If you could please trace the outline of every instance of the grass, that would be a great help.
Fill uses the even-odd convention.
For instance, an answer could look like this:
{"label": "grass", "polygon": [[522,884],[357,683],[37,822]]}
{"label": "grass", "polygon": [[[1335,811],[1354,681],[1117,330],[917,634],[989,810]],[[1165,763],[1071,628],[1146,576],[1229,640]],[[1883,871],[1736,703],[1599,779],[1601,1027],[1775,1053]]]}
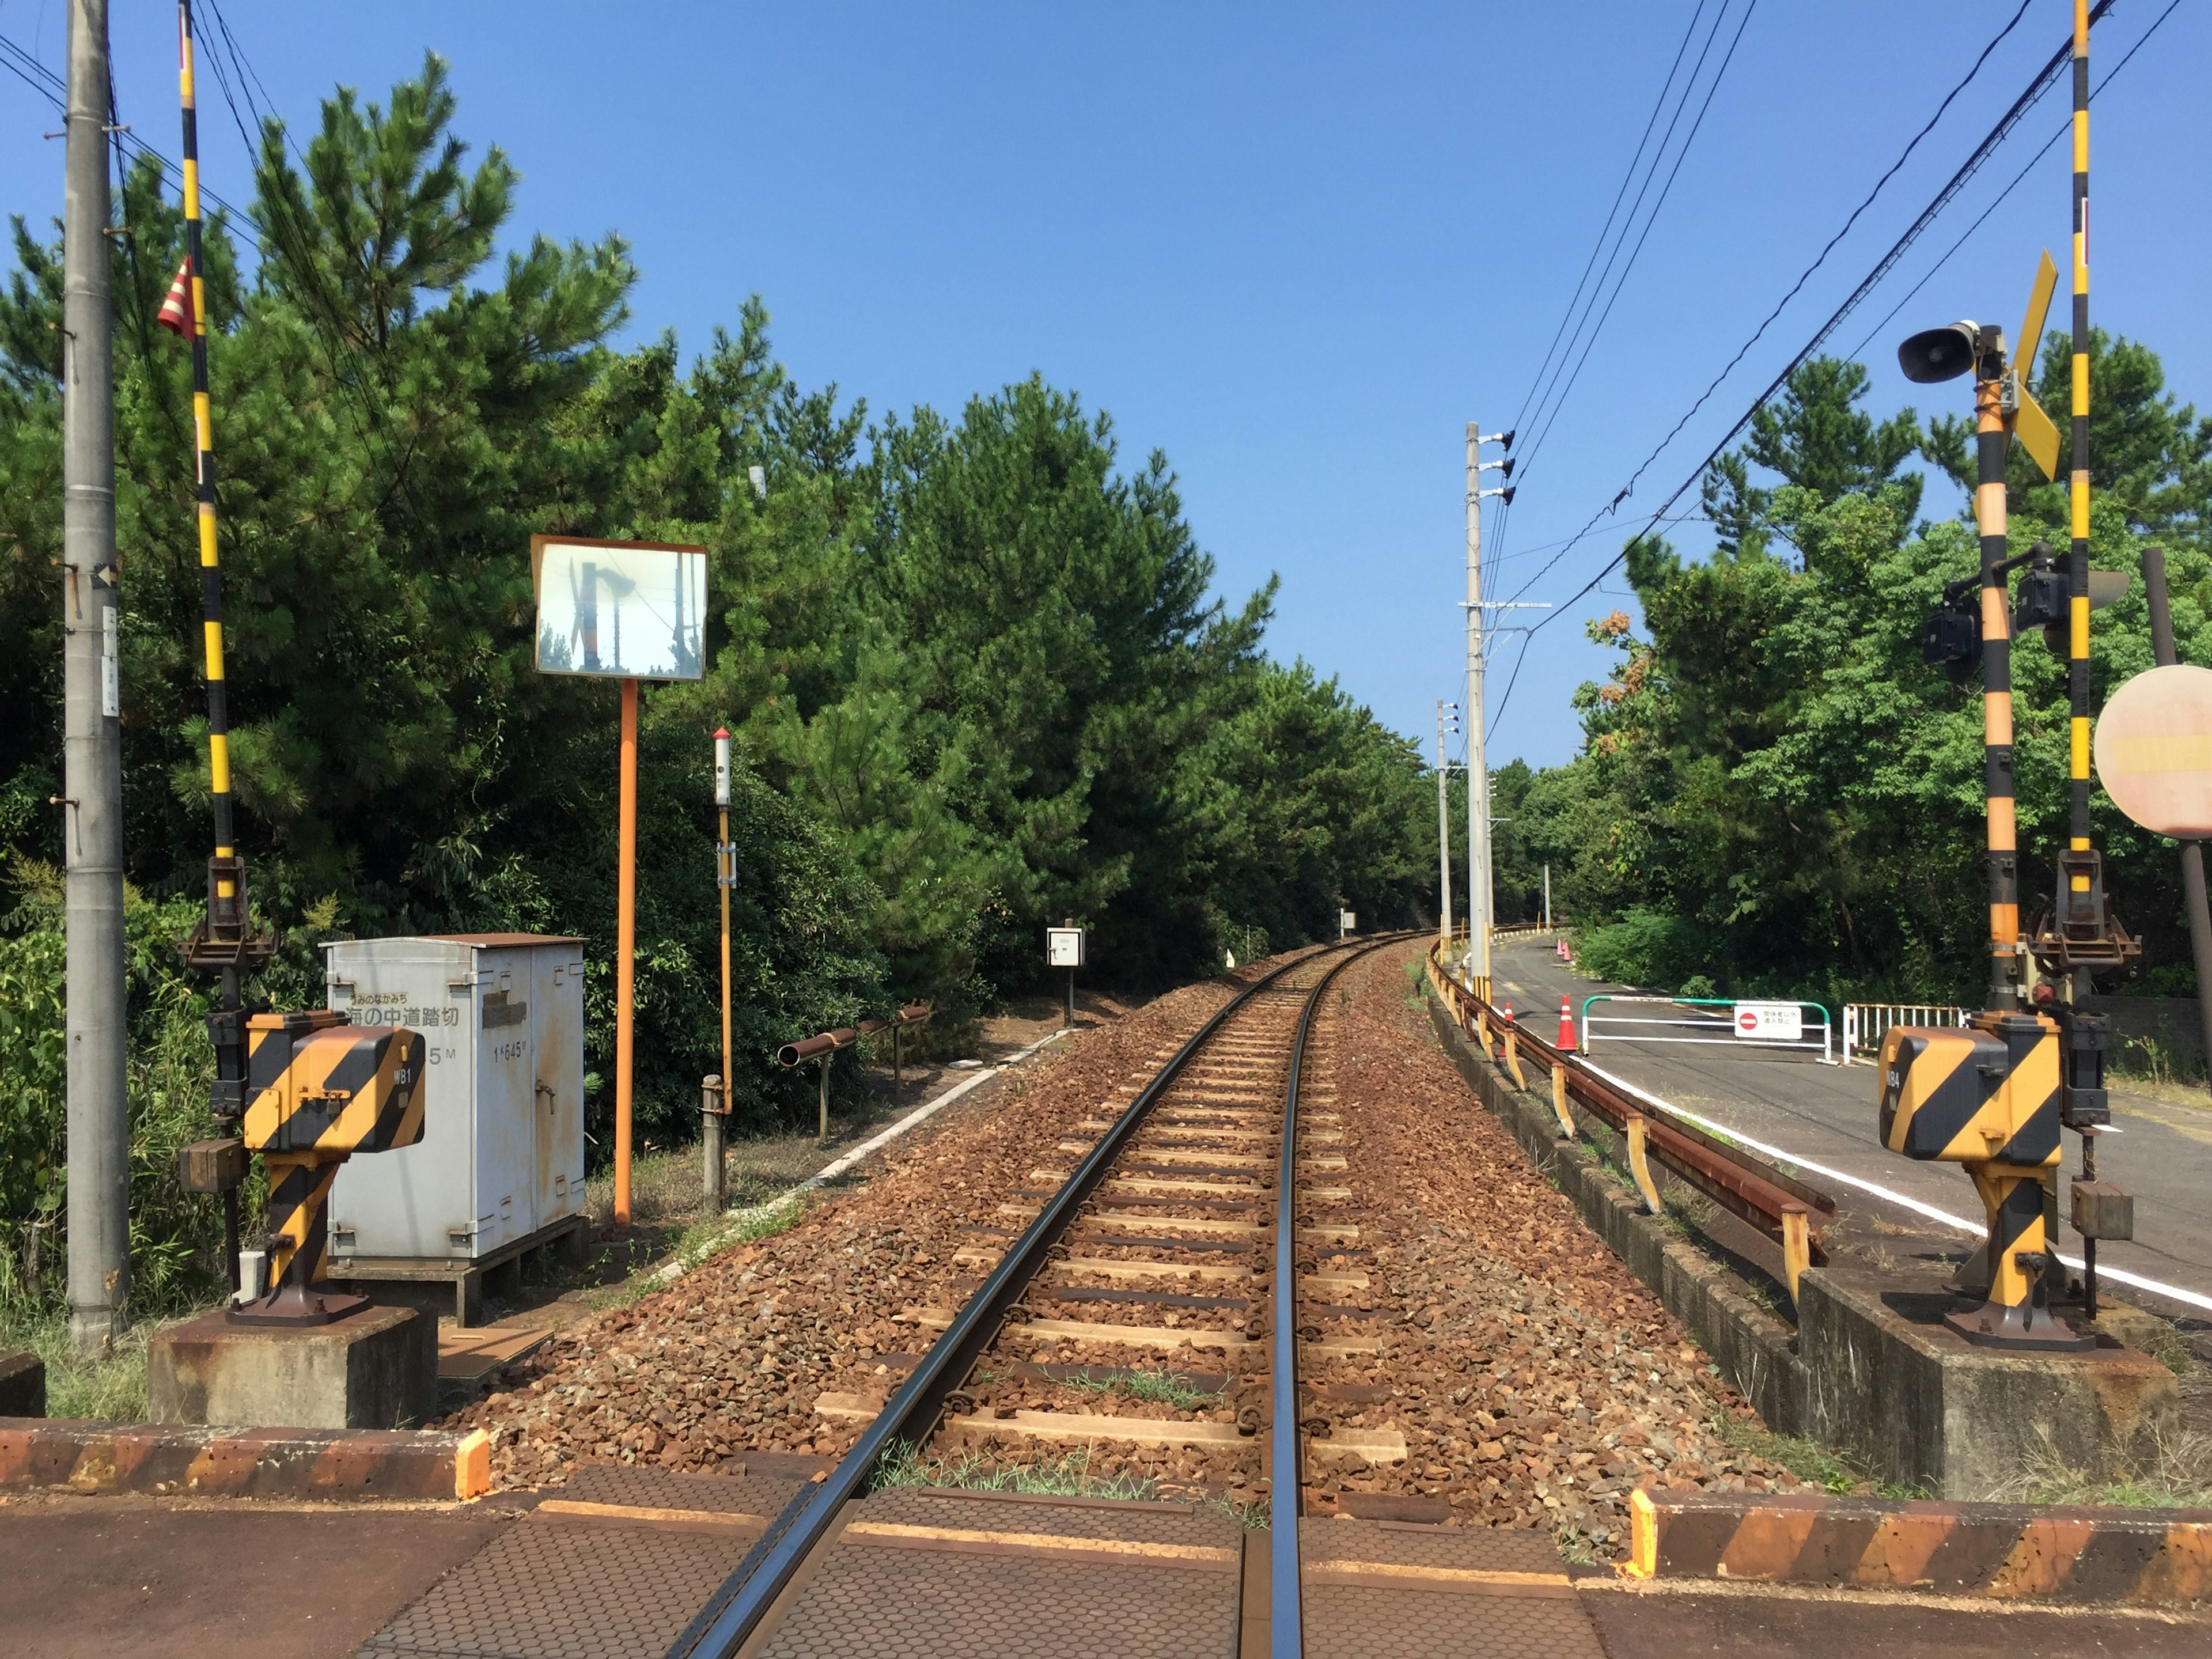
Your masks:
{"label": "grass", "polygon": [[50,1418],[138,1422],[148,1417],[146,1337],[151,1327],[139,1327],[126,1334],[108,1355],[94,1359],[82,1359],[71,1351],[64,1316],[0,1316],[0,1350],[28,1351],[44,1360],[46,1368],[47,1414]]}
{"label": "grass", "polygon": [[1716,1437],[1741,1455],[1756,1457],[1779,1467],[1830,1493],[1841,1494],[1868,1492],[1882,1498],[1908,1499],[1927,1495],[1917,1487],[1902,1486],[1883,1481],[1839,1453],[1808,1438],[1778,1434],[1723,1413],[1714,1413],[1709,1423]]}
{"label": "grass", "polygon": [[1099,1376],[1086,1370],[1080,1374],[1063,1379],[1066,1384],[1099,1395],[1117,1391],[1127,1397],[1143,1401],[1164,1404],[1178,1410],[1189,1410],[1218,1402],[1219,1394],[1194,1388],[1184,1376],[1171,1370],[1115,1372]]}
{"label": "grass", "polygon": [[956,1459],[927,1458],[913,1445],[899,1441],[889,1449],[879,1462],[870,1486],[872,1491],[922,1486],[1016,1492],[1035,1495],[1147,1500],[1156,1496],[1156,1483],[1142,1476],[1094,1476],[1090,1471],[1091,1449],[1087,1447],[1030,1464],[1001,1465],[988,1462],[974,1452],[963,1452]]}
{"label": "grass", "polygon": [[2137,1465],[2122,1469],[2113,1480],[2099,1480],[2067,1463],[2044,1434],[2041,1449],[2031,1456],[2014,1490],[2002,1495],[2038,1503],[2071,1504],[2106,1504],[2150,1509],[2212,1507],[2212,1435],[2196,1429],[2171,1433],[2152,1432],[2147,1455]]}

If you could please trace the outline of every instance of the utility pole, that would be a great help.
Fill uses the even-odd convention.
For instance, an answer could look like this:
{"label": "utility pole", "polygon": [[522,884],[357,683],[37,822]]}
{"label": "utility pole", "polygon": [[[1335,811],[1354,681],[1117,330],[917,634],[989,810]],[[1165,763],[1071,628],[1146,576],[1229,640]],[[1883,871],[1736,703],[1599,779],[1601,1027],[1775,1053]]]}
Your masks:
{"label": "utility pole", "polygon": [[1500,470],[1510,478],[1512,461],[1481,461],[1479,449],[1484,442],[1499,443],[1510,451],[1514,433],[1483,436],[1476,422],[1468,422],[1465,432],[1467,586],[1466,706],[1468,714],[1469,884],[1468,904],[1470,937],[1466,973],[1480,995],[1488,996],[1492,898],[1490,878],[1489,784],[1484,748],[1486,711],[1483,699],[1484,620],[1480,565],[1480,501],[1492,495],[1511,499],[1511,488],[1481,489],[1479,476],[1484,469]]}
{"label": "utility pole", "polygon": [[65,798],[61,801],[65,873],[68,1276],[70,1339],[79,1353],[101,1353],[125,1328],[130,1281],[121,801],[107,148],[110,75],[106,0],[70,0],[62,339],[64,426]]}
{"label": "utility pole", "polygon": [[1552,927],[1551,884],[1548,861],[1543,865],[1543,928],[1548,932]]}
{"label": "utility pole", "polygon": [[[1439,822],[1440,886],[1439,890],[1439,942],[1448,948],[1452,936],[1447,793],[1448,757],[1446,744],[1448,710],[1455,715],[1458,704],[1437,701],[1437,805]],[[1451,720],[1451,727],[1456,730],[1456,720]]]}

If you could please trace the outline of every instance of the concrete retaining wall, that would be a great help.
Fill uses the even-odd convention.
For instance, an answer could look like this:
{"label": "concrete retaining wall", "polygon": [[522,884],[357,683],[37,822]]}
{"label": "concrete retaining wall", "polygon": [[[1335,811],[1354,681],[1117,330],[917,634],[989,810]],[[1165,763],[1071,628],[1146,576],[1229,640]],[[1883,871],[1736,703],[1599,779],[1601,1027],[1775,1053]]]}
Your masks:
{"label": "concrete retaining wall", "polygon": [[1561,1141],[1549,1101],[1519,1091],[1431,997],[1431,1018],[1446,1053],[1488,1109],[1567,1196],[1590,1226],[1711,1354],[1723,1377],[1755,1407],[1771,1430],[1838,1446],[1890,1482],[1950,1500],[1984,1500],[2014,1489],[2030,1468],[2062,1466],[2099,1481],[2118,1479],[2179,1425],[2179,1392],[2173,1374],[2151,1358],[2113,1343],[2082,1358],[2001,1354],[1968,1346],[1941,1324],[1950,1299],[1925,1291],[1901,1290],[1838,1267],[1809,1269],[1801,1279],[1801,1326],[1796,1331],[1745,1295],[1745,1282],[1645,1211],[1583,1144]]}

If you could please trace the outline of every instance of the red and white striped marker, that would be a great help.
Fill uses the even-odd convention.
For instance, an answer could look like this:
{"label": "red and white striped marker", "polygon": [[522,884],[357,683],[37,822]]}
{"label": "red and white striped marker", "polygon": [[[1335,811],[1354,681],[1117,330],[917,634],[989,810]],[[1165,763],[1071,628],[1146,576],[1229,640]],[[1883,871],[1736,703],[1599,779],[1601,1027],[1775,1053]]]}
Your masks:
{"label": "red and white striped marker", "polygon": [[1575,1028],[1569,995],[1563,994],[1559,1018],[1559,1032],[1556,1046],[1560,1053],[1576,1053]]}

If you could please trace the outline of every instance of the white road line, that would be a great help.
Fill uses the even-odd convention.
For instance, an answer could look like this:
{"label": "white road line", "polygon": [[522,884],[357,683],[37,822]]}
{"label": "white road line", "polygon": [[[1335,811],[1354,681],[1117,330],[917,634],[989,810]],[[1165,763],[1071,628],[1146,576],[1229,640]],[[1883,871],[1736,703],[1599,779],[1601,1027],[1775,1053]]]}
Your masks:
{"label": "white road line", "polygon": [[[1978,1240],[1987,1237],[1986,1224],[1972,1222],[1881,1185],[1815,1162],[1796,1152],[1757,1140],[1735,1127],[1673,1104],[1577,1055],[1577,1062],[1595,1076],[1676,1116],[1721,1133],[1747,1148],[1876,1196]],[[2100,1263],[2098,1271],[2100,1280],[2109,1279],[2211,1311],[2212,1297]],[[2057,1252],[2059,1261],[2070,1268],[2082,1267],[2081,1260]]]}

